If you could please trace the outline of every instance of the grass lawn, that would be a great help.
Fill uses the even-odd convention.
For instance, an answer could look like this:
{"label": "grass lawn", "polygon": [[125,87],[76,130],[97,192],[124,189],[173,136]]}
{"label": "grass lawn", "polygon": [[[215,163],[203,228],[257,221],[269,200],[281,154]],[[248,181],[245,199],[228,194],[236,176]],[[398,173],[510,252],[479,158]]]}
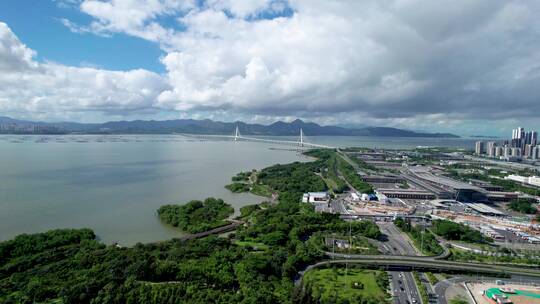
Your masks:
{"label": "grass lawn", "polygon": [[252,184],[251,193],[253,193],[253,194],[265,197],[271,197],[273,192],[268,186],[259,184]]}
{"label": "grass lawn", "polygon": [[[337,253],[343,253],[360,254],[373,255],[380,254],[380,253],[376,246],[370,243],[366,237],[360,236],[352,236],[352,248],[341,248],[341,249],[336,246],[333,249],[332,245],[328,245],[324,244],[324,239],[321,234],[320,242],[323,243],[325,251],[333,251]],[[331,236],[336,239],[349,241],[349,236],[345,235],[336,234]]]}
{"label": "grass lawn", "polygon": [[[377,283],[377,275],[380,275],[381,271],[358,269],[348,269],[346,276],[344,268],[334,269],[317,269],[309,271],[304,278],[304,283],[311,296],[312,302],[329,303],[340,303],[343,301],[348,301],[348,303],[388,303],[389,295]],[[360,287],[355,287],[356,282]]]}
{"label": "grass lawn", "polygon": [[337,189],[338,186],[335,180],[328,177],[325,177],[321,175],[321,177],[324,181],[327,186],[328,189],[332,191],[330,192],[334,192],[334,189]]}
{"label": "grass lawn", "polygon": [[239,246],[244,247],[250,247],[254,249],[256,251],[266,251],[268,248],[269,247],[265,244],[257,242],[249,241],[242,241],[236,240],[234,243]]}

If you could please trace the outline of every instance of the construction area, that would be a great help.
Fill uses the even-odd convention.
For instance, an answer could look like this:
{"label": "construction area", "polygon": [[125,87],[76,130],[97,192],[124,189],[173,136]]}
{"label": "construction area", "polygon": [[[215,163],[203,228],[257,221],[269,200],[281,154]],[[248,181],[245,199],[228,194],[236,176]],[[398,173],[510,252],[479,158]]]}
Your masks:
{"label": "construction area", "polygon": [[466,287],[474,299],[476,303],[481,304],[540,304],[540,286],[521,283],[504,283],[500,280],[499,282],[465,283]]}
{"label": "construction area", "polygon": [[[489,166],[469,160],[462,152],[429,152],[363,149],[359,150],[342,151],[342,155],[356,166],[357,174],[374,189],[373,193],[361,193],[350,191],[330,195],[325,193],[312,194],[312,198],[305,196],[304,201],[312,200],[318,211],[383,220],[390,220],[404,216],[412,218],[424,216],[433,219],[444,219],[470,226],[503,246],[510,245],[528,249],[540,248],[540,227],[535,216],[518,214],[507,208],[511,201],[518,200],[528,200],[534,202],[531,207],[539,209],[540,197],[517,191],[511,191],[493,182],[496,174],[511,174],[510,169],[501,166],[497,167]],[[481,180],[484,173],[491,173],[490,180]]]}

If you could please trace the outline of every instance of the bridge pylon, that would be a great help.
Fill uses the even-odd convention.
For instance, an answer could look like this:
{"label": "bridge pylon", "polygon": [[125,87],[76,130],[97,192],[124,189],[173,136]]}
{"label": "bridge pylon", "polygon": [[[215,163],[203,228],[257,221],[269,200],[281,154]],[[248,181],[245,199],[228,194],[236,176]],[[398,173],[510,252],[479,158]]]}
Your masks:
{"label": "bridge pylon", "polygon": [[303,130],[301,127],[300,131],[300,135],[299,144],[302,148],[304,145],[304,137]]}
{"label": "bridge pylon", "polygon": [[235,130],[234,141],[238,141],[239,137],[240,139],[240,134],[238,125],[237,125]]}

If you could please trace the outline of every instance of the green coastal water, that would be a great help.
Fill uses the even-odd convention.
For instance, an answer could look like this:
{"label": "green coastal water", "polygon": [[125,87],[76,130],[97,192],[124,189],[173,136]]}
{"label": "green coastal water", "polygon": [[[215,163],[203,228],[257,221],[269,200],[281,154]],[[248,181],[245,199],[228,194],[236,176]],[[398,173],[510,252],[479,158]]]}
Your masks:
{"label": "green coastal water", "polygon": [[[168,203],[179,203],[211,196],[222,198],[237,208],[247,204],[260,202],[262,198],[249,194],[234,194],[223,188],[234,174],[242,170],[265,167],[277,163],[286,163],[306,159],[297,152],[288,150],[292,147],[253,142],[236,142],[220,140],[196,140],[177,135],[136,135],[108,136],[86,135],[52,136],[24,136],[2,135],[0,139],[0,240],[6,240],[19,234],[40,232],[55,228],[92,228],[105,243],[119,242],[124,245],[163,240],[183,235],[179,231],[161,224],[155,214],[158,207]],[[425,139],[401,140],[365,138],[327,137],[312,137],[312,141],[324,144],[343,145],[383,146],[400,148],[428,145],[461,146],[468,147],[470,143],[453,140],[431,142]]]}
{"label": "green coastal water", "polygon": [[265,167],[275,163],[286,163],[304,158],[292,151],[272,150],[266,145],[242,142],[195,141],[176,136],[125,136],[104,138],[99,136],[81,136],[69,138],[46,138],[11,136],[0,140],[1,159],[0,164],[0,240],[9,239],[20,233],[39,232],[54,228],[69,228],[90,227],[105,243],[118,242],[125,245],[161,240],[181,235],[179,231],[161,224],[155,215],[157,208],[166,203],[182,202],[214,196],[222,198],[237,208],[247,204],[259,202],[262,198],[249,194],[234,194],[223,188],[230,181],[230,177],[239,171]]}

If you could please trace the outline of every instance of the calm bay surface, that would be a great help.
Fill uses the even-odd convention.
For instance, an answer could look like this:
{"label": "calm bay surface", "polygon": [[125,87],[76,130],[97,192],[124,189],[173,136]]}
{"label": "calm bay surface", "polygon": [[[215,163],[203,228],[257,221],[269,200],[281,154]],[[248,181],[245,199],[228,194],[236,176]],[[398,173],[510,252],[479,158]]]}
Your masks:
{"label": "calm bay surface", "polygon": [[[238,171],[265,167],[273,164],[307,160],[289,147],[257,142],[236,142],[224,140],[200,140],[177,135],[85,135],[39,136],[1,135],[0,140],[0,240],[9,239],[19,234],[41,232],[56,228],[92,228],[104,243],[118,242],[123,245],[163,240],[183,235],[179,230],[161,224],[156,215],[157,207],[169,203],[180,203],[212,196],[222,198],[237,209],[244,205],[260,202],[263,198],[248,194],[234,194],[223,188]],[[335,146],[358,146],[388,148],[412,148],[418,146],[440,146],[470,148],[474,140],[451,139],[348,137],[310,137],[311,142]]]}

